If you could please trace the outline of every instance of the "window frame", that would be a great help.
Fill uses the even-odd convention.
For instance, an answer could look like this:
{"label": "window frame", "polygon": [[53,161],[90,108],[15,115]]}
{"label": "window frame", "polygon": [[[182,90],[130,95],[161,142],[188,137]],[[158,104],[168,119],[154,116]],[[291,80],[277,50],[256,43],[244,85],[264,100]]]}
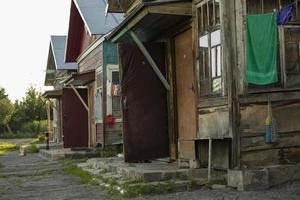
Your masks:
{"label": "window frame", "polygon": [[[207,98],[220,97],[224,96],[224,79],[223,58],[222,37],[221,20],[222,22],[221,9],[221,5],[220,7],[221,2],[219,2],[219,19],[217,19],[216,13],[217,13],[215,5],[215,0],[204,0],[196,4],[196,14],[197,22],[196,28],[197,34],[197,57],[198,63],[197,61],[198,72],[197,74],[199,82],[198,85],[199,97],[203,98]],[[212,50],[216,48],[216,52],[219,46],[220,48],[220,76],[213,77],[212,70],[213,72],[212,65]],[[207,57],[208,59],[206,63],[207,66],[204,66],[205,61],[201,64],[200,56],[204,56],[201,52],[200,42],[200,38],[207,35],[208,44],[207,53]],[[220,31],[220,44],[212,46],[211,41],[211,35],[216,31]],[[206,94],[202,94],[201,87],[201,82],[206,80],[209,82],[207,88],[209,88],[209,92]],[[220,79],[220,91],[214,94],[213,87],[214,80],[218,80],[216,79]],[[213,20],[210,19],[210,3],[213,4],[212,8],[212,12]],[[217,60],[215,61],[215,71],[217,75],[218,69]],[[208,68],[208,78],[203,79],[203,73],[206,77],[206,71]],[[201,32],[199,28],[204,27],[205,30]],[[214,59],[218,60],[217,59],[218,54],[216,54]],[[203,13],[206,14],[206,19],[203,17]],[[207,20],[206,25],[204,23],[204,19]],[[199,16],[200,12],[202,16]],[[204,7],[206,7],[206,11]]]}
{"label": "window frame", "polygon": [[[113,82],[112,81],[112,76],[113,72],[117,72],[120,73],[119,66],[119,65],[108,64],[107,66],[106,75],[107,79],[105,80]],[[109,114],[113,114],[113,110],[112,99],[114,97],[106,95],[106,113]],[[121,116],[117,118],[116,119],[117,122],[121,122],[122,120],[122,116]],[[120,77],[119,80],[120,82]]]}
{"label": "window frame", "polygon": [[[298,9],[295,9],[296,14],[296,18],[298,14],[299,15],[298,20],[294,21],[292,21],[284,25],[279,25],[277,26],[278,34],[278,42],[279,50],[277,56],[277,60],[279,60],[279,66],[280,70],[278,71],[280,80],[276,84],[278,85],[270,86],[265,86],[253,85],[253,88],[249,87],[249,83],[247,87],[248,89],[248,93],[261,93],[265,92],[284,91],[295,90],[300,89],[300,86],[290,87],[287,86],[287,80],[286,59],[286,46],[285,42],[286,40],[285,33],[285,29],[288,28],[299,28],[300,30],[300,13],[297,13]],[[264,1],[266,0],[260,0],[261,4],[260,8],[260,12],[257,12],[257,14],[266,12],[264,9]],[[248,4],[249,0],[245,0],[245,5],[246,7],[245,11],[245,15],[249,14],[248,13]],[[280,4],[275,6],[281,9],[282,5],[282,1],[281,0],[277,0],[277,2],[275,2]],[[244,24],[245,31],[246,29],[246,20]],[[293,1],[297,2],[296,5],[297,7],[299,2],[296,0]],[[245,50],[245,54],[246,56],[246,52]],[[255,13],[250,13],[253,14]]]}

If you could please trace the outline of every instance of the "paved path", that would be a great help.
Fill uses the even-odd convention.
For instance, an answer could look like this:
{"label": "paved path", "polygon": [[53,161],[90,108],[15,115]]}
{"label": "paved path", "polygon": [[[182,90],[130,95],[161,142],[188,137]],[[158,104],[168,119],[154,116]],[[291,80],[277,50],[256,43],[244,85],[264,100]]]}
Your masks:
{"label": "paved path", "polygon": [[[97,186],[85,185],[80,184],[79,178],[72,175],[68,175],[63,172],[63,165],[61,161],[51,161],[40,158],[37,154],[32,155],[28,155],[25,157],[19,157],[17,152],[12,152],[3,157],[0,157],[0,162],[6,166],[0,169],[0,200],[81,200],[105,200],[110,199]],[[159,200],[238,200],[300,200],[300,182],[295,182],[295,183],[282,186],[265,191],[253,192],[238,192],[235,190],[229,188],[220,190],[200,190],[192,192],[187,192],[165,195],[161,195],[142,198],[143,197],[135,198],[135,200],[142,200],[146,199]]]}
{"label": "paved path", "polygon": [[12,152],[3,157],[0,157],[0,161],[5,167],[0,170],[0,199],[3,200],[72,200],[82,199],[91,200],[101,199],[106,200],[104,193],[95,186],[80,184],[79,178],[72,175],[65,174],[63,170],[63,166],[62,162],[45,160],[41,158],[36,154],[27,155],[26,157],[20,157],[17,152]]}

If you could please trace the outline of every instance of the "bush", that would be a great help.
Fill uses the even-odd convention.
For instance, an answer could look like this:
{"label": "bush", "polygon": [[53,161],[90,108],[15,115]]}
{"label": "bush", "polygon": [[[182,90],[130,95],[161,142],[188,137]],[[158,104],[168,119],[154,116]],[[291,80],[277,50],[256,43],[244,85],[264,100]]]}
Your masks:
{"label": "bush", "polygon": [[[20,130],[14,133],[0,133],[0,138],[8,139],[19,138],[35,138],[39,136],[42,132],[46,132],[47,130],[47,120],[44,120],[40,121],[36,121],[30,122],[23,124]],[[39,138],[39,140],[41,139],[42,141],[42,138]]]}

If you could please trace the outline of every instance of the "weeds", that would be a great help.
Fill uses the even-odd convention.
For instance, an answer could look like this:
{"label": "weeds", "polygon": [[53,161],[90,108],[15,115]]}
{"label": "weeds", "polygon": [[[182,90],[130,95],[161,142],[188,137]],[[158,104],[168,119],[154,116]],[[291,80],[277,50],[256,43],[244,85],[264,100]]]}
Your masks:
{"label": "weeds", "polygon": [[65,161],[64,163],[65,167],[64,171],[68,174],[72,174],[77,176],[80,177],[81,183],[84,184],[92,184],[94,182],[93,177],[90,173],[87,172],[76,166],[73,162],[69,161]]}

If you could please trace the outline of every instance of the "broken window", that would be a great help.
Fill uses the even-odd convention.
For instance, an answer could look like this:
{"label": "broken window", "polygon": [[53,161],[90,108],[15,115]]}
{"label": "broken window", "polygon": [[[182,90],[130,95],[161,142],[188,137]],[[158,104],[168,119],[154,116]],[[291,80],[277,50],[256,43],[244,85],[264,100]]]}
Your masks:
{"label": "broken window", "polygon": [[296,87],[300,87],[300,2],[297,0],[247,0],[247,14],[259,14],[271,12],[278,11],[285,6],[290,4],[294,4],[294,10],[292,14],[292,18],[290,20],[286,25],[282,25],[278,26],[278,56],[277,61],[278,65],[277,69],[278,75],[278,83],[265,86],[260,86],[249,84],[249,90],[264,89],[269,89],[273,87],[283,87],[287,88]]}
{"label": "broken window", "polygon": [[221,42],[220,19],[220,0],[208,0],[201,2],[198,6],[198,12],[199,42],[199,65],[200,93],[201,96],[205,96],[218,95],[222,93],[222,65]]}

